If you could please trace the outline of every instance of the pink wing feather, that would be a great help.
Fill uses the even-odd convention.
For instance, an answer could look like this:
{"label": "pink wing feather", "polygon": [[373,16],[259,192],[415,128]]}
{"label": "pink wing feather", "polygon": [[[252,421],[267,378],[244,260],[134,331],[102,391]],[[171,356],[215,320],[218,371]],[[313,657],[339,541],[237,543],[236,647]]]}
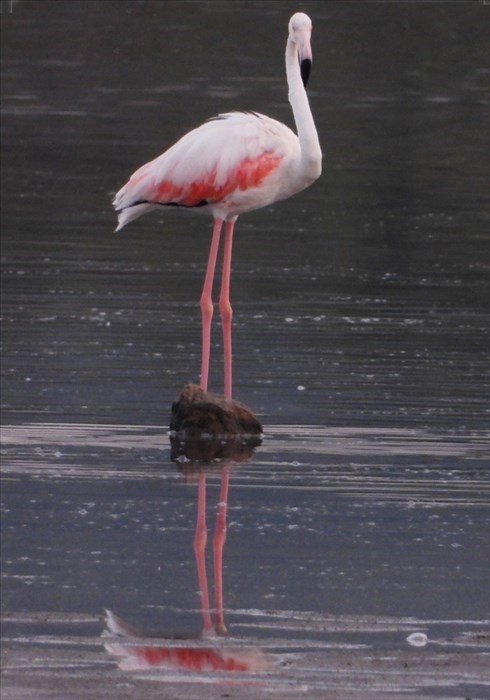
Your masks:
{"label": "pink wing feather", "polygon": [[120,212],[118,230],[132,220],[161,204],[171,204],[189,207],[211,205],[223,202],[235,192],[259,187],[268,176],[276,170],[283,160],[291,151],[291,143],[297,141],[296,135],[280,122],[256,113],[228,113],[211,120],[188,133],[163,154],[138,169],[114,198],[113,205]]}

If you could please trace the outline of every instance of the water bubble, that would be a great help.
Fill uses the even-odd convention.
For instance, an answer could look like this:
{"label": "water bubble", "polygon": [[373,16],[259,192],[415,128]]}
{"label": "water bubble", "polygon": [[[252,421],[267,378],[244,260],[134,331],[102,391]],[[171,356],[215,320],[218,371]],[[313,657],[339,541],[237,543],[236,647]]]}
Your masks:
{"label": "water bubble", "polygon": [[428,638],[426,634],[420,632],[416,632],[409,635],[405,640],[411,645],[417,647],[421,647],[425,646],[428,642]]}

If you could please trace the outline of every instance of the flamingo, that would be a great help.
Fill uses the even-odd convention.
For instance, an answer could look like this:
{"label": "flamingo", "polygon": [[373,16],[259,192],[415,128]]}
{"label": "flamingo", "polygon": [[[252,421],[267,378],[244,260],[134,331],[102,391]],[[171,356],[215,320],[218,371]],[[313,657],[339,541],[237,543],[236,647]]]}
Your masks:
{"label": "flamingo", "polygon": [[202,391],[207,391],[209,374],[211,327],[213,312],[212,288],[222,228],[225,232],[219,307],[222,324],[224,360],[224,395],[229,400],[232,396],[232,310],[229,291],[234,226],[239,215],[290,197],[311,185],[321,174],[321,148],[305,89],[311,68],[312,59],[311,42],[312,22],[306,14],[298,11],[289,20],[286,50],[286,72],[290,102],[298,134],[282,123],[257,112],[232,112],[220,114],[189,132],[161,155],[139,168],[116,194],[112,204],[118,213],[117,231],[140,216],[163,205],[209,212],[214,220],[209,253],[200,302],[202,330],[201,385]]}

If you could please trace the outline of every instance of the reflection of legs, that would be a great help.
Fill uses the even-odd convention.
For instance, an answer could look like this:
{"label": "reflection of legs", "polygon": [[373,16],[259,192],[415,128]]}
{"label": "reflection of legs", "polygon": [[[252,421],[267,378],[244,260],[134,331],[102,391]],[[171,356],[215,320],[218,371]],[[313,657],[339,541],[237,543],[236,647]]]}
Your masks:
{"label": "reflection of legs", "polygon": [[227,399],[231,399],[232,395],[232,339],[231,335],[232,309],[230,302],[230,296],[229,292],[230,288],[231,263],[234,222],[227,222],[225,226],[225,238],[219,307],[221,316],[223,337],[224,365],[224,394]]}
{"label": "reflection of legs", "polygon": [[215,629],[218,634],[226,634],[226,628],[224,623],[223,604],[223,549],[226,538],[226,517],[229,481],[229,472],[227,466],[222,470],[220,497],[213,541],[214,561],[215,606],[215,611],[216,619]]}
{"label": "reflection of legs", "polygon": [[208,633],[212,628],[209,606],[209,599],[206,570],[205,553],[207,538],[206,513],[206,475],[203,471],[199,476],[198,489],[198,505],[197,520],[194,541],[194,547],[201,600],[201,607],[203,619],[203,630]]}
{"label": "reflection of legs", "polygon": [[202,348],[201,371],[201,387],[203,391],[207,391],[208,385],[210,354],[211,330],[211,322],[213,314],[212,289],[221,232],[223,221],[220,219],[215,219],[204,284],[202,291],[200,302],[202,321]]}

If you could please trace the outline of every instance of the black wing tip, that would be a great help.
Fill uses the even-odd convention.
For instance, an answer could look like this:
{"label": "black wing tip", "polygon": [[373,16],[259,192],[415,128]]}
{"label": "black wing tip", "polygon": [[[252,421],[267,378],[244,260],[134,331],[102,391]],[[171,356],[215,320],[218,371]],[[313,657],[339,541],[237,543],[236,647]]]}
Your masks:
{"label": "black wing tip", "polygon": [[235,114],[244,114],[254,116],[260,119],[262,117],[259,113],[252,110],[237,110],[225,113],[221,113],[208,118],[206,121],[208,122],[212,121],[225,120],[232,118]]}
{"label": "black wing tip", "polygon": [[203,199],[191,204],[186,204],[179,202],[175,202],[171,201],[167,202],[160,202],[148,200],[139,200],[122,209],[130,208],[142,204],[148,204],[164,206],[169,206],[189,208],[208,206],[211,203],[207,200]]}

